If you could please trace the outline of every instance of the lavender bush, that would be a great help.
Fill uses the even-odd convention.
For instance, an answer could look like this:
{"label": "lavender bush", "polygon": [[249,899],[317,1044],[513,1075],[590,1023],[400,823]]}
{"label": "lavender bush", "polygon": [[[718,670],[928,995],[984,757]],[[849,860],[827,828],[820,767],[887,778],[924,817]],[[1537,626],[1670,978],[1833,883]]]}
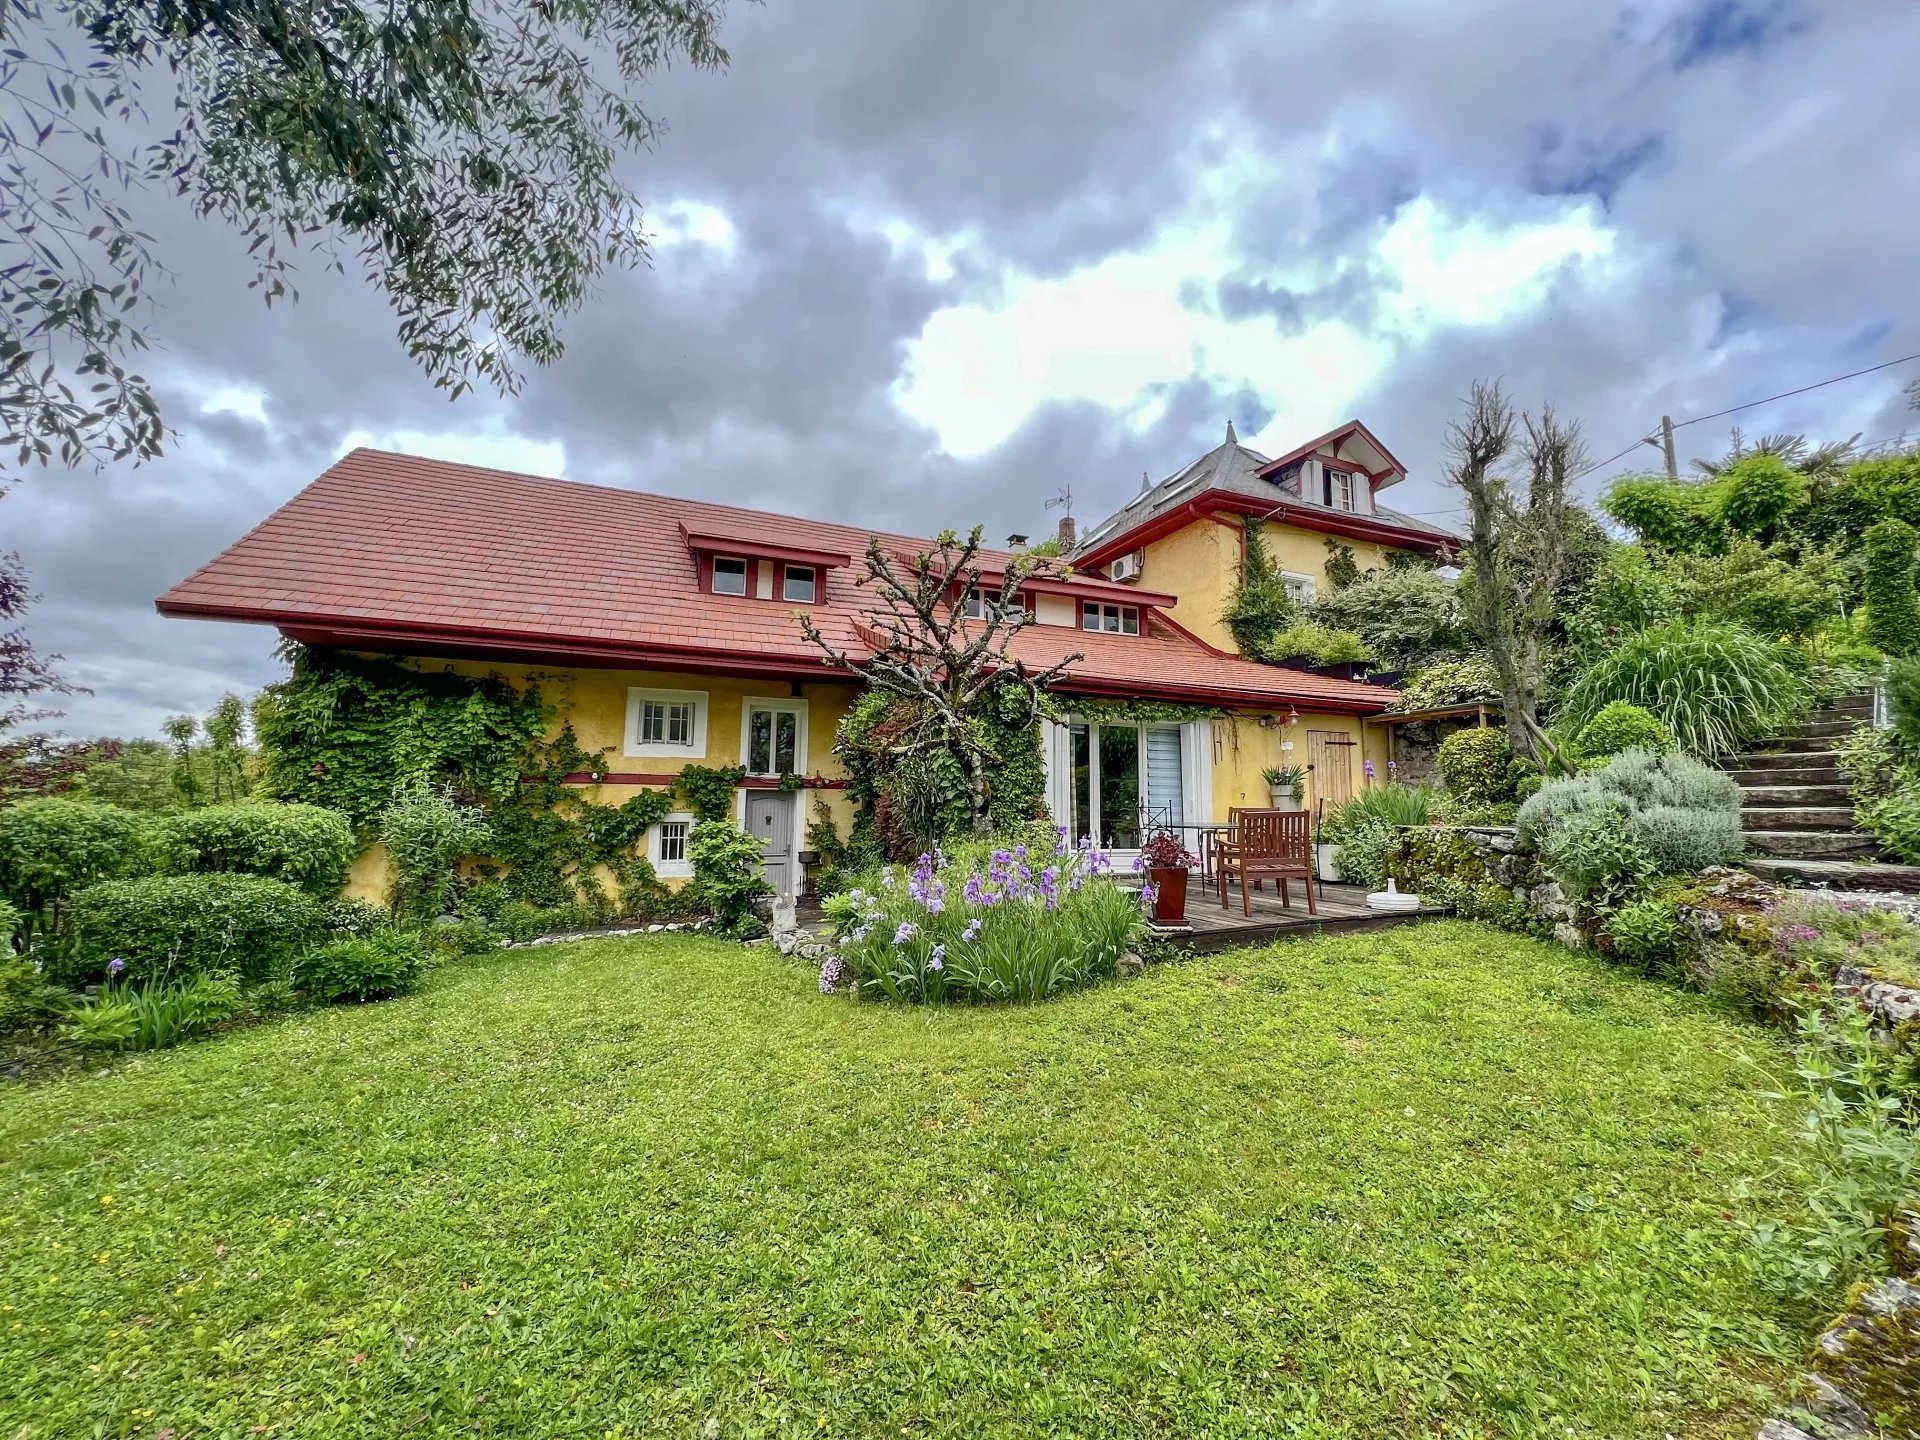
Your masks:
{"label": "lavender bush", "polygon": [[1112,878],[1109,856],[1087,844],[1071,848],[1062,835],[1052,850],[1019,845],[949,862],[945,856],[923,855],[910,871],[890,866],[873,881],[828,901],[837,947],[822,967],[821,986],[911,1001],[1039,999],[1116,973],[1118,959],[1132,944],[1142,925],[1142,892],[1124,888]]}

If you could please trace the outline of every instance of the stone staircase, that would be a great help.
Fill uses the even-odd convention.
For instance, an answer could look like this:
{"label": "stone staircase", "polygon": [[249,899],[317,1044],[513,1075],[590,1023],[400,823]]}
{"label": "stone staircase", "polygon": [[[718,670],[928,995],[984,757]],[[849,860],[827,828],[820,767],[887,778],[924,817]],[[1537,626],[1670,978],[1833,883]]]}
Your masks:
{"label": "stone staircase", "polygon": [[1853,729],[1872,720],[1873,696],[1860,693],[1812,714],[1797,732],[1731,758],[1725,768],[1742,789],[1742,815],[1749,855],[1747,869],[1776,882],[1829,885],[1839,889],[1920,890],[1920,868],[1876,863],[1874,838],[1855,827],[1845,781],[1837,763],[1836,745]]}

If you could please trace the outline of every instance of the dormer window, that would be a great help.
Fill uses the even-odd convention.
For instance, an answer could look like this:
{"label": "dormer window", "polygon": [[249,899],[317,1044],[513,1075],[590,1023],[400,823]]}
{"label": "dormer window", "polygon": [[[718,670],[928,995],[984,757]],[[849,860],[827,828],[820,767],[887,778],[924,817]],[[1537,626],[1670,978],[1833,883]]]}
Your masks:
{"label": "dormer window", "polygon": [[1327,473],[1328,503],[1331,508],[1351,512],[1354,508],[1354,478],[1352,472],[1328,468]]}
{"label": "dormer window", "polygon": [[1022,611],[1022,601],[1016,596],[1002,606],[997,592],[991,596],[976,588],[969,591],[963,608],[966,619],[985,620],[990,614],[1009,617],[1016,616]]}
{"label": "dormer window", "polygon": [[1139,634],[1139,611],[1136,607],[1084,602],[1082,608],[1082,628],[1086,631],[1133,635]]}
{"label": "dormer window", "polygon": [[712,560],[712,575],[711,584],[713,593],[722,595],[745,596],[748,592],[748,564],[744,558],[717,556]]}
{"label": "dormer window", "polygon": [[812,604],[816,602],[817,582],[817,572],[813,566],[787,565],[783,567],[782,596],[784,601],[800,604]]}

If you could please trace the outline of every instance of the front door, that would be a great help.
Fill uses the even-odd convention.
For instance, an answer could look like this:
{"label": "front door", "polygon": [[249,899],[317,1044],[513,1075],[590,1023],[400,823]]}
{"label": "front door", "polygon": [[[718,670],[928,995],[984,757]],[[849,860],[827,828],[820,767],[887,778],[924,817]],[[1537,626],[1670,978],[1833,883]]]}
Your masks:
{"label": "front door", "polygon": [[1353,764],[1350,757],[1357,743],[1340,732],[1308,731],[1308,756],[1312,775],[1315,802],[1324,803],[1329,810],[1350,800],[1353,795]]}
{"label": "front door", "polygon": [[793,843],[793,794],[774,791],[748,791],[746,798],[746,829],[765,846],[764,876],[777,895],[794,894]]}

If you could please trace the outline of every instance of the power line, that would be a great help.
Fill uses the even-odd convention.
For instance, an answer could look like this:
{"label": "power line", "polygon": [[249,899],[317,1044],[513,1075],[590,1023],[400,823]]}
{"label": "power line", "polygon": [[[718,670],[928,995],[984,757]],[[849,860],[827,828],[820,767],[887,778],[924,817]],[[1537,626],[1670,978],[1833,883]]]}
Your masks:
{"label": "power line", "polygon": [[1786,398],[1809,392],[1830,385],[1919,359],[1920,351],[1904,357],[1775,395],[1706,415],[1674,423],[1675,429],[1718,418]]}

